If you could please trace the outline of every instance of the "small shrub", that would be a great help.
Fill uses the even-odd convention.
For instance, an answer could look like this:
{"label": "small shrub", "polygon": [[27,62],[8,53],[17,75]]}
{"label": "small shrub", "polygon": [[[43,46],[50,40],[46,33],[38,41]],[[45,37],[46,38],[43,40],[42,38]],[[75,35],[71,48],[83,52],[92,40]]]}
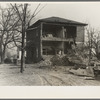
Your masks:
{"label": "small shrub", "polygon": [[4,63],[8,63],[6,64],[12,63],[12,60],[10,58],[6,58],[4,61]]}

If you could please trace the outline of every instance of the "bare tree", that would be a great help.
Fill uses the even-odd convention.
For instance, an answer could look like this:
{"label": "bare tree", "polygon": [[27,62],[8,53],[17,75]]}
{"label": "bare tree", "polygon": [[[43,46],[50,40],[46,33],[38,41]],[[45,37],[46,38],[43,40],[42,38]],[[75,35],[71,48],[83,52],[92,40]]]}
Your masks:
{"label": "bare tree", "polygon": [[[8,8],[1,8],[0,6],[0,17],[1,15],[0,20],[0,43],[1,41],[0,45],[0,49],[1,53],[0,52],[1,56],[1,63],[4,63],[6,49],[11,47],[11,45],[10,45],[13,41],[13,37],[15,37],[14,34],[14,30],[18,28],[15,26],[19,26],[18,23],[19,20],[17,16],[15,16],[15,14],[12,9]],[[17,39],[17,38],[18,37],[14,38]]]}
{"label": "bare tree", "polygon": [[89,51],[89,64],[90,64],[92,56],[92,54],[95,55],[99,60],[100,58],[100,54],[99,56],[100,51],[99,53],[99,48],[98,48],[100,44],[100,35],[99,37],[100,32],[94,29],[94,28],[90,28],[85,31],[87,31],[87,35],[88,39],[87,44]]}
{"label": "bare tree", "polygon": [[20,33],[22,34],[21,51],[22,53],[21,54],[21,67],[20,72],[23,73],[24,67],[25,57],[24,59],[25,47],[25,41],[26,31],[28,27],[29,27],[32,20],[45,6],[43,6],[40,10],[39,6],[40,8],[40,4],[38,4],[36,8],[33,13],[34,14],[30,14],[30,10],[28,9],[29,5],[30,4],[24,3],[26,4],[11,4],[12,9],[13,9],[19,18],[21,22],[21,28],[20,29],[22,30],[16,30],[21,32]]}

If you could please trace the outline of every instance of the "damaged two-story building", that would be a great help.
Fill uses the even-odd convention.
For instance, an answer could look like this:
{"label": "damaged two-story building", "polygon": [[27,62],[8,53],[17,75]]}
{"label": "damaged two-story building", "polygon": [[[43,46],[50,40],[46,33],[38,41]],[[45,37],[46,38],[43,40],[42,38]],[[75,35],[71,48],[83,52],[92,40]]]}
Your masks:
{"label": "damaged two-story building", "polygon": [[26,38],[27,47],[26,52],[26,58],[28,63],[34,63],[40,61],[43,55],[55,55],[59,53],[62,54],[67,54],[68,50],[70,50],[72,46],[72,44],[83,44],[84,42],[84,28],[87,24],[74,21],[62,18],[56,17],[48,17],[50,18],[41,19],[36,22],[27,29]]}

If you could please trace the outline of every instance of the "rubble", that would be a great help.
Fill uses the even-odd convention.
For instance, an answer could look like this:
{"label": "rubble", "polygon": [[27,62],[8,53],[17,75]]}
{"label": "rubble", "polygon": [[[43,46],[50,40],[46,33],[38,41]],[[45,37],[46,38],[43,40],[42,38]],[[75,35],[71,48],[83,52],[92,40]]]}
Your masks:
{"label": "rubble", "polygon": [[95,80],[95,78],[93,77],[85,77],[85,80]]}
{"label": "rubble", "polygon": [[68,66],[70,63],[67,56],[59,55],[61,56],[58,55],[53,56],[50,60],[51,61],[53,66]]}
{"label": "rubble", "polygon": [[43,69],[44,68],[51,68],[52,62],[50,61],[51,57],[52,56],[44,56],[41,58],[43,58],[39,63],[38,61],[37,66],[40,66],[38,67]]}
{"label": "rubble", "polygon": [[69,62],[73,64],[75,69],[81,68],[85,69],[88,61],[87,57],[84,55],[82,55],[82,53],[78,51],[74,50],[76,51],[74,53],[71,49],[67,54],[67,55]]}
{"label": "rubble", "polygon": [[94,72],[92,67],[91,66],[87,66],[89,67],[86,67],[86,69],[82,69],[80,68],[76,70],[74,69],[69,70],[69,72],[75,74],[76,75],[83,76],[94,77]]}
{"label": "rubble", "polygon": [[86,55],[82,55],[81,52],[77,51],[77,52],[73,50],[68,50],[68,53],[65,55],[55,55],[53,56],[49,59],[53,66],[73,66],[78,68],[76,69],[81,68],[86,68],[86,64],[87,66],[86,62],[89,62],[87,61],[88,59],[87,60]]}
{"label": "rubble", "polygon": [[[49,56],[47,54],[45,58],[44,56],[44,61],[42,61],[39,63],[40,67],[43,66],[41,67],[46,66],[48,66],[53,69],[55,70],[58,69],[54,66],[72,66],[68,69],[70,69],[69,72],[74,74],[77,75],[82,76],[93,77],[91,78],[85,78],[87,79],[91,79],[95,76],[99,74],[97,73],[100,73],[100,67],[97,67],[98,63],[100,66],[100,64],[97,59],[96,57],[93,57],[90,63],[90,65],[87,64],[89,63],[88,60],[89,60],[88,56],[84,50],[81,52],[82,51],[77,49],[75,50],[68,50],[68,53],[66,55],[62,55],[60,54]],[[96,61],[96,67],[95,65],[94,67],[95,63]],[[91,66],[92,64],[93,66]],[[98,70],[99,69],[99,72]]]}
{"label": "rubble", "polygon": [[86,67],[87,76],[95,77],[94,76],[94,72],[92,66],[87,66],[89,67]]}
{"label": "rubble", "polygon": [[[88,66],[88,57],[84,51],[82,53],[81,50],[76,49],[74,54],[73,52],[69,58],[69,61],[74,63],[74,68],[70,70],[69,71],[69,72],[74,74],[77,75],[86,76],[90,77],[94,77],[94,71],[92,66]],[[73,55],[72,56],[72,54],[73,54]],[[95,59],[96,59],[96,58],[95,57]]]}
{"label": "rubble", "polygon": [[74,74],[77,75],[82,76],[86,76],[87,74],[86,70],[84,69],[80,69],[80,68],[76,70],[74,69],[69,70],[69,72]]}
{"label": "rubble", "polygon": [[50,66],[51,64],[50,60],[44,60],[46,61],[41,61],[39,64],[42,66]]}

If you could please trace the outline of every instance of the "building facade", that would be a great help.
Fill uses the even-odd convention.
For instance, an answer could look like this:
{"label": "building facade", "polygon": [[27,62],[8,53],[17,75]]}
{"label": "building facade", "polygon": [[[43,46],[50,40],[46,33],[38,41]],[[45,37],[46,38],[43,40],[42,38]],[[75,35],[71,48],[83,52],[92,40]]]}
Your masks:
{"label": "building facade", "polygon": [[26,38],[26,43],[27,47],[26,52],[26,58],[28,63],[33,63],[37,62],[41,60],[43,55],[55,55],[59,53],[60,54],[67,54],[68,50],[72,48],[72,44],[80,44],[84,43],[84,28],[87,24],[74,21],[70,20],[57,17],[48,17],[50,18],[41,19],[36,22],[31,26],[27,29]]}

